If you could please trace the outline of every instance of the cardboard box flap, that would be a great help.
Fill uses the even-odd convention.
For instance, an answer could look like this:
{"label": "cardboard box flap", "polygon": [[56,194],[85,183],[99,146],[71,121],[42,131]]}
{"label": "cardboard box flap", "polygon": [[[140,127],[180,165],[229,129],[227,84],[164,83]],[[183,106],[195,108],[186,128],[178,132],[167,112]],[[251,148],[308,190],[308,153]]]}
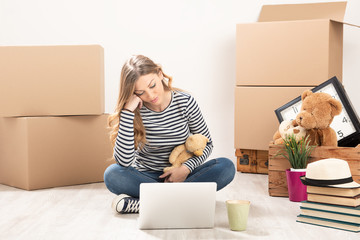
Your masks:
{"label": "cardboard box flap", "polygon": [[318,19],[329,19],[340,22],[343,22],[346,8],[346,2],[331,2],[327,3],[321,3],[299,4],[292,4],[270,5],[264,5],[261,10],[258,22],[277,21],[307,20]]}

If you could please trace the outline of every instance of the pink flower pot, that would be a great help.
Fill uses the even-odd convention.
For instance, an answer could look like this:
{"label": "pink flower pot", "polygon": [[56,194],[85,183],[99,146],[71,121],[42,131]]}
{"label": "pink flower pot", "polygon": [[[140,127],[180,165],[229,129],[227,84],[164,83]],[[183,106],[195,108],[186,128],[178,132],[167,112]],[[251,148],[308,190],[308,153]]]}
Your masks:
{"label": "pink flower pot", "polygon": [[301,176],[305,175],[307,173],[304,171],[292,171],[289,169],[287,169],[286,172],[288,191],[290,201],[299,202],[307,200],[307,187],[301,182],[300,177]]}

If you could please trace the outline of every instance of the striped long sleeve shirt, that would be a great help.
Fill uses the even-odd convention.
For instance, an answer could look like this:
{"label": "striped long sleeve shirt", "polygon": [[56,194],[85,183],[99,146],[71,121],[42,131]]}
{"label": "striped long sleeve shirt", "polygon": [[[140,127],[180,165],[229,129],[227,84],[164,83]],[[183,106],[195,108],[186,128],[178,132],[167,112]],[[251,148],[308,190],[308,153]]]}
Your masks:
{"label": "striped long sleeve shirt", "polygon": [[213,145],[209,131],[197,103],[193,97],[186,93],[178,91],[172,91],[172,98],[168,107],[161,112],[156,112],[149,109],[144,106],[140,109],[140,114],[142,118],[146,133],[146,138],[147,142],[143,148],[135,149],[134,144],[134,126],[133,122],[135,114],[127,111],[122,111],[120,115],[119,129],[114,149],[114,157],[118,164],[125,167],[132,166],[140,171],[163,171],[164,168],[170,166],[169,159],[170,154],[174,147],[185,143],[186,139],[192,134],[200,133],[209,139],[202,156],[195,156],[183,163],[192,171],[206,160],[212,151]]}

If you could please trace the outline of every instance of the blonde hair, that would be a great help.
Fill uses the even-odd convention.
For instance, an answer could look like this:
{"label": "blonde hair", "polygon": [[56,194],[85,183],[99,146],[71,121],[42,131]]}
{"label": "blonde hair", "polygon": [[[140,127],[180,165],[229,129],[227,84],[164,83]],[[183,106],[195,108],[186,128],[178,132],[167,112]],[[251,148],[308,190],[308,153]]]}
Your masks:
{"label": "blonde hair", "polygon": [[[135,82],[142,76],[149,74],[157,74],[162,73],[167,82],[163,79],[162,83],[165,89],[173,90],[172,85],[172,78],[164,73],[160,65],[156,64],[150,59],[142,55],[134,55],[124,64],[121,71],[119,95],[115,111],[108,119],[108,125],[110,128],[110,139],[114,148],[119,128],[119,122],[121,111],[124,107],[126,103],[129,99],[134,93],[135,89]],[[145,129],[140,114],[139,107],[133,112],[135,113],[134,122],[134,135],[135,149],[143,147],[146,142],[146,136]]]}

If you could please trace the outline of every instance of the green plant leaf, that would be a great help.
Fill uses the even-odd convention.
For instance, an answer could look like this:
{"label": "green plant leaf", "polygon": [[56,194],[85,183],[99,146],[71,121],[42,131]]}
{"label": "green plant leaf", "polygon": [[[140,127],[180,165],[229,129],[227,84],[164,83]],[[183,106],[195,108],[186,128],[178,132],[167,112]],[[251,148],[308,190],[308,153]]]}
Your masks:
{"label": "green plant leaf", "polygon": [[305,169],[312,151],[316,146],[310,146],[309,143],[310,141],[308,136],[304,139],[296,140],[296,136],[293,134],[289,135],[285,135],[287,136],[283,139],[284,141],[284,149],[274,156],[280,155],[287,159],[289,162],[292,168],[297,169]]}

